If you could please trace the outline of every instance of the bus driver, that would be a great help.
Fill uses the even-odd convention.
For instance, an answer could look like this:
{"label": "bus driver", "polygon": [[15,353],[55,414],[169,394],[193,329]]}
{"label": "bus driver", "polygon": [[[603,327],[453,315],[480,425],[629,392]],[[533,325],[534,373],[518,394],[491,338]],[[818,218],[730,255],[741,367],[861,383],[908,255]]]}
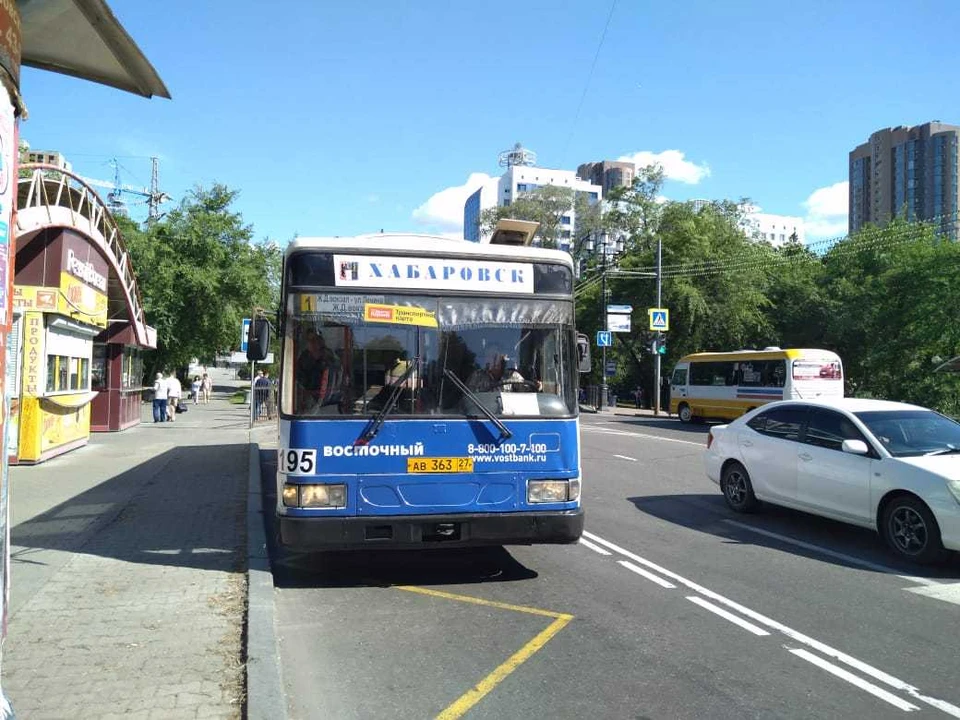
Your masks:
{"label": "bus driver", "polygon": [[485,367],[476,369],[467,380],[467,387],[474,392],[488,392],[499,390],[509,392],[540,391],[540,382],[526,380],[516,369],[507,367],[508,358],[503,354],[498,346],[492,344],[487,347],[485,355],[486,361]]}
{"label": "bus driver", "polygon": [[309,329],[306,334],[306,346],[297,359],[295,372],[297,381],[299,398],[298,406],[301,412],[321,408],[329,398],[331,391],[331,376],[336,373],[337,360],[334,354],[327,348],[323,336],[313,329]]}

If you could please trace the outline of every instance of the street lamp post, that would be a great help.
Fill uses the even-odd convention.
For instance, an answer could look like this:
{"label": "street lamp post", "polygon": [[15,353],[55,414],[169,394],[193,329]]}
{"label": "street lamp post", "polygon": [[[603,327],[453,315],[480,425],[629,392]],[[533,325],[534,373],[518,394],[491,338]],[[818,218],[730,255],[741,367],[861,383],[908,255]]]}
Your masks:
{"label": "street lamp post", "polygon": [[[600,276],[601,282],[600,309],[603,330],[609,332],[607,306],[607,285],[608,261],[615,267],[616,257],[623,252],[625,243],[622,238],[611,239],[604,231],[599,234],[599,243],[595,243],[592,236],[586,240],[585,247],[588,252],[599,251],[600,259]],[[602,410],[607,404],[608,394],[606,354],[607,346],[603,346],[601,356],[601,381],[599,397],[597,403],[598,411]]]}

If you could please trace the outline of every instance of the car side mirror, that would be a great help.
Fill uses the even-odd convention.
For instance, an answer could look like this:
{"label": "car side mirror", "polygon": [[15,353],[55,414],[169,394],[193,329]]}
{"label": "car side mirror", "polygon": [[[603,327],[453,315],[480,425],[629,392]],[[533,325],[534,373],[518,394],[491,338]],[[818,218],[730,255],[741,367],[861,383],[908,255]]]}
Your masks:
{"label": "car side mirror", "polygon": [[582,334],[577,334],[577,354],[580,374],[589,373],[591,369],[590,344],[587,336]]}
{"label": "car side mirror", "polygon": [[265,318],[257,318],[252,321],[249,332],[248,339],[247,360],[251,362],[256,362],[263,361],[267,356],[269,352],[270,338],[270,322]]}
{"label": "car side mirror", "polygon": [[846,453],[861,455],[865,455],[869,454],[869,449],[867,445],[864,441],[855,439],[846,439],[842,441],[841,450]]}

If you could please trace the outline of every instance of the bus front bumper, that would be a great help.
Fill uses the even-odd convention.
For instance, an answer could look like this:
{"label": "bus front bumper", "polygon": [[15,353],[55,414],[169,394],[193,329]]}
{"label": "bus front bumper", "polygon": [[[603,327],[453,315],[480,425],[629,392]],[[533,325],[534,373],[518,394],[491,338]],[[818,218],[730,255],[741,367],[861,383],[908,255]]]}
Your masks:
{"label": "bus front bumper", "polygon": [[300,551],[373,548],[404,549],[434,547],[460,547],[484,545],[561,544],[577,542],[583,532],[584,512],[581,507],[571,511],[404,516],[302,518],[281,516],[278,521],[281,545]]}

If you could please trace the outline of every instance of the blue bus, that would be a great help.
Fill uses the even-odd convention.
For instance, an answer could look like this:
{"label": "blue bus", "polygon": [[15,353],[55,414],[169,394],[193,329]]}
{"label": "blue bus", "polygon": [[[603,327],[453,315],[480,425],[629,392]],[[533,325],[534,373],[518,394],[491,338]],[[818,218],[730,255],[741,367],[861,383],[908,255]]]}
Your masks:
{"label": "blue bus", "polygon": [[[282,545],[301,550],[491,545],[577,542],[583,527],[577,393],[579,372],[588,353],[574,331],[573,268],[569,254],[535,247],[471,242],[427,235],[379,234],[347,238],[295,239],[285,252],[279,325],[281,353],[277,501],[279,535]],[[269,345],[269,322],[259,318],[251,330],[251,360]]]}

